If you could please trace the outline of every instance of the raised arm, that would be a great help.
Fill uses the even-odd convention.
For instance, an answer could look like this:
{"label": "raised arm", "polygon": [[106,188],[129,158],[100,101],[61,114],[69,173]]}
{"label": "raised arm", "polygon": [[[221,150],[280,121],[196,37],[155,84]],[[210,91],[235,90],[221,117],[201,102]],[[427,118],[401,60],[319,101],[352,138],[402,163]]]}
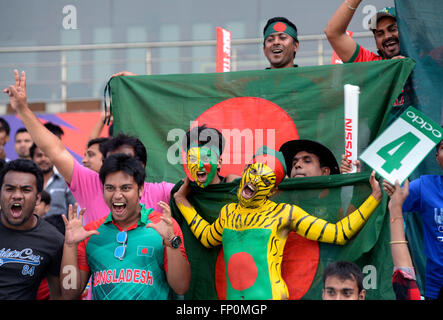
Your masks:
{"label": "raised arm", "polygon": [[390,225],[391,237],[391,250],[394,267],[409,267],[413,268],[412,260],[410,254],[405,237],[403,219],[403,215],[402,206],[409,193],[409,181],[406,179],[403,189],[396,180],[395,188],[388,205],[391,221]]}
{"label": "raised arm", "polygon": [[337,10],[330,19],[324,31],[326,35],[329,42],[334,50],[343,62],[347,62],[353,55],[357,47],[356,43],[346,32],[346,30],[361,0],[344,0]]}
{"label": "raised arm", "polygon": [[291,223],[291,229],[308,239],[318,241],[343,245],[347,243],[362,227],[364,225],[380,202],[382,195],[379,185],[375,177],[375,171],[373,171],[370,178],[370,182],[372,189],[372,193],[360,207],[352,213],[334,224],[314,216],[310,215],[298,207],[294,206],[294,210],[293,219]]}
{"label": "raised arm", "polygon": [[34,114],[29,107],[27,103],[26,84],[26,75],[23,70],[20,76],[18,70],[14,70],[15,85],[11,85],[3,91],[9,95],[11,106],[15,111],[22,121],[27,129],[36,145],[46,154],[56,167],[59,172],[69,184],[71,183],[74,166],[74,159],[60,139],[48,130]]}
{"label": "raised arm", "polygon": [[[220,219],[221,213],[218,219],[211,225],[201,217],[187,199],[187,197],[190,191],[189,179],[185,178],[184,184],[180,188],[174,195],[174,199],[178,208],[189,225],[190,229],[198,240],[207,248],[211,248],[219,245],[222,243],[223,225],[221,217]],[[226,206],[221,210],[225,210]]]}

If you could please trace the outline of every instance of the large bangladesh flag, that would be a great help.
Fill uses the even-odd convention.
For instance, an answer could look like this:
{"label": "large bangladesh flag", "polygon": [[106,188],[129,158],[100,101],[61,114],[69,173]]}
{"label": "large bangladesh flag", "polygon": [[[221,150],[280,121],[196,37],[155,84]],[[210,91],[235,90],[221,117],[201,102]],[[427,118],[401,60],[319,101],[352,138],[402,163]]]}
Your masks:
{"label": "large bangladesh flag", "polygon": [[[191,74],[117,77],[110,81],[115,130],[138,136],[148,150],[147,181],[166,181],[177,183],[174,193],[185,175],[182,163],[181,140],[185,132],[192,126],[205,124],[220,130],[226,140],[221,176],[234,173],[240,175],[246,161],[250,160],[255,151],[263,144],[278,150],[285,141],[301,138],[318,141],[330,148],[338,160],[344,152],[344,84],[360,86],[359,105],[359,154],[385,128],[391,106],[400,92],[414,65],[411,59],[350,64],[208,74]],[[282,268],[292,298],[321,299],[321,274],[329,263],[338,259],[355,261],[364,271],[368,299],[389,299],[394,298],[391,285],[392,261],[390,257],[388,216],[385,199],[359,234],[345,246],[322,244],[306,240],[292,233],[286,246]],[[358,207],[370,193],[368,171],[356,174],[283,180],[273,201],[296,204],[312,214],[334,223],[345,216],[352,207]],[[171,201],[172,214],[182,226],[188,258],[191,264],[191,288],[184,298],[193,299],[212,299],[223,298],[226,290],[226,279],[221,248],[204,249],[190,232],[175,204]],[[205,189],[194,188],[189,199],[203,217],[210,222],[215,220],[221,207],[227,203],[236,201],[237,180],[231,183],[211,186]]]}

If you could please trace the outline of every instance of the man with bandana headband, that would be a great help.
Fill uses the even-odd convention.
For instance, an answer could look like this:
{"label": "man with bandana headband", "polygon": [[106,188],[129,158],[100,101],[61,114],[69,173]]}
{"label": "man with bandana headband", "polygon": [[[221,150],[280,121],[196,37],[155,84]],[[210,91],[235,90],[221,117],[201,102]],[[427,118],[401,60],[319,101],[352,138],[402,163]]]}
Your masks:
{"label": "man with bandana headband", "polygon": [[190,191],[188,178],[174,197],[175,201],[182,214],[196,237],[205,247],[210,248],[223,244],[225,265],[227,272],[227,299],[288,299],[289,295],[288,290],[281,273],[281,265],[284,247],[289,233],[292,230],[309,239],[319,241],[343,245],[360,230],[380,202],[382,194],[374,172],[369,180],[372,187],[372,193],[364,203],[353,213],[334,224],[310,215],[297,206],[283,203],[278,204],[268,199],[275,189],[284,178],[286,173],[285,161],[281,153],[263,146],[254,156],[251,164],[246,167],[243,173],[237,194],[239,202],[225,205],[221,210],[218,218],[211,224],[203,220],[186,198]]}
{"label": "man with bandana headband", "polygon": [[293,67],[297,67],[293,62],[294,59],[299,46],[299,42],[297,36],[297,27],[290,21],[283,17],[275,17],[268,20],[263,31],[264,38],[263,47],[264,54],[270,63],[269,69],[273,69]]}
{"label": "man with bandana headband", "polygon": [[[264,38],[263,47],[263,51],[270,64],[269,69],[273,69],[293,67],[297,67],[297,65],[293,63],[294,58],[299,46],[299,42],[297,36],[297,29],[295,25],[285,17],[275,17],[268,20],[263,31]],[[112,75],[111,77],[120,76],[127,76],[136,75],[135,73],[128,71],[122,71]]]}

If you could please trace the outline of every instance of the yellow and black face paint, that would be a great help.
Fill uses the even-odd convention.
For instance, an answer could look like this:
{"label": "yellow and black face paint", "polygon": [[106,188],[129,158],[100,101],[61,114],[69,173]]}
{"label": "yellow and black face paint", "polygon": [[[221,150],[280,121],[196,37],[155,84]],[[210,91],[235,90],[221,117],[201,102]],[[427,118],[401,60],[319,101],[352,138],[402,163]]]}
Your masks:
{"label": "yellow and black face paint", "polygon": [[237,195],[240,203],[244,207],[256,208],[262,205],[268,198],[276,183],[276,177],[272,169],[265,164],[261,163],[253,163],[248,166],[242,176]]}

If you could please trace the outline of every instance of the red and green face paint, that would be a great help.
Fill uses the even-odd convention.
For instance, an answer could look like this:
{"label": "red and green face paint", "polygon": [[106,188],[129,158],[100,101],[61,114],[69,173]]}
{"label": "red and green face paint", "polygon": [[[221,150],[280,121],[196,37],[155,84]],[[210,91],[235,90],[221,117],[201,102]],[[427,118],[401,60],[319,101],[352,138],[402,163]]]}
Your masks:
{"label": "red and green face paint", "polygon": [[194,181],[199,187],[204,188],[208,186],[213,180],[217,173],[217,169],[219,157],[219,153],[212,148],[202,147],[191,147],[187,153],[187,167],[189,171],[191,181]]}

